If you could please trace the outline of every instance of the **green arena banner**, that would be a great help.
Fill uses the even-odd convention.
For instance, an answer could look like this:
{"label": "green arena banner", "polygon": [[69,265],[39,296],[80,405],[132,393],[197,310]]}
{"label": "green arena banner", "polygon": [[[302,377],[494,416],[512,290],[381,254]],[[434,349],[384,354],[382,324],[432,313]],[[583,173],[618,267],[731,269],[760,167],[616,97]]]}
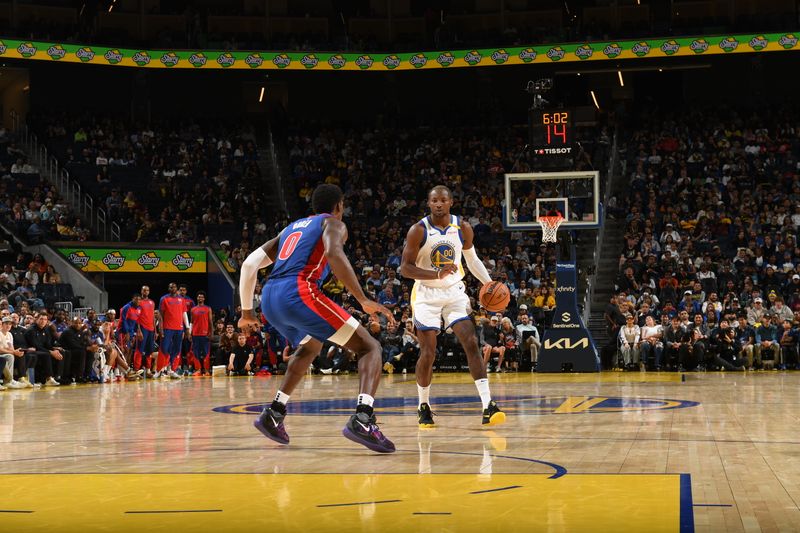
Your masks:
{"label": "green arena banner", "polygon": [[120,248],[85,248],[57,248],[58,252],[77,268],[85,272],[122,273],[207,273],[207,259],[205,250],[192,250],[145,248],[140,249]]}
{"label": "green arena banner", "polygon": [[695,56],[797,50],[798,39],[794,33],[767,33],[759,34],[708,36],[577,43],[502,48],[386,54],[365,54],[322,52],[312,52],[188,50],[142,50],[7,39],[0,40],[0,58],[43,60],[60,62],[152,68],[223,69],[381,71],[533,64]]}
{"label": "green arena banner", "polygon": [[224,250],[216,250],[215,252],[219,261],[223,264],[225,268],[229,273],[233,273],[237,272],[238,266],[235,260],[228,257]]}

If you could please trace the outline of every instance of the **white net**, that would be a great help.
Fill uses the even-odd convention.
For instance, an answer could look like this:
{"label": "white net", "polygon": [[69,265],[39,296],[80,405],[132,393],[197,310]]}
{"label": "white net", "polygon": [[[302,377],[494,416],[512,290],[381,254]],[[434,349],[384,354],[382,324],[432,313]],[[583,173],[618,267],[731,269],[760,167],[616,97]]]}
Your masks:
{"label": "white net", "polygon": [[557,231],[559,227],[564,220],[563,216],[559,215],[554,215],[550,216],[539,216],[538,221],[542,229],[542,242],[550,242],[554,243],[557,242]]}

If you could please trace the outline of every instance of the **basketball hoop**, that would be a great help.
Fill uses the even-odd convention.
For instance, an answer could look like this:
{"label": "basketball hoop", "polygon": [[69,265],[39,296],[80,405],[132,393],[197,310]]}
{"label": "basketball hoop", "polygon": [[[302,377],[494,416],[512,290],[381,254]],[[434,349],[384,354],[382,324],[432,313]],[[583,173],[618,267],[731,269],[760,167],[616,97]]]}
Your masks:
{"label": "basketball hoop", "polygon": [[540,216],[537,220],[541,226],[542,230],[542,242],[550,242],[554,243],[557,242],[557,231],[564,220],[564,216],[557,212],[553,215]]}

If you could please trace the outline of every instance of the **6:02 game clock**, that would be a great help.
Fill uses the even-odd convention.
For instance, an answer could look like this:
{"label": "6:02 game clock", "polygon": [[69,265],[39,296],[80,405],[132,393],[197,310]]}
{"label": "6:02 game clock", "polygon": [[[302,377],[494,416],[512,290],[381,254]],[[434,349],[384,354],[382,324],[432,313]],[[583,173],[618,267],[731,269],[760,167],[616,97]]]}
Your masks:
{"label": "6:02 game clock", "polygon": [[572,160],[574,143],[573,134],[573,111],[569,109],[558,109],[554,110],[530,110],[530,142],[532,159],[535,166],[552,168],[562,166],[569,166]]}

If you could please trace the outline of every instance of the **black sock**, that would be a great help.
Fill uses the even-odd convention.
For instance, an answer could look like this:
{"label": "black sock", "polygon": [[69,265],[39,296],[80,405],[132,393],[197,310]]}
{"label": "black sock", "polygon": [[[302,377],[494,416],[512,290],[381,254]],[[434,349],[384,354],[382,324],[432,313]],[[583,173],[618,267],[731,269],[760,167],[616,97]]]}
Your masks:
{"label": "black sock", "polygon": [[365,404],[359,404],[356,408],[356,413],[362,413],[360,412],[366,413],[370,418],[373,414],[373,407]]}
{"label": "black sock", "polygon": [[272,410],[285,415],[286,413],[286,405],[282,404],[276,400],[274,401],[273,401],[270,407]]}

